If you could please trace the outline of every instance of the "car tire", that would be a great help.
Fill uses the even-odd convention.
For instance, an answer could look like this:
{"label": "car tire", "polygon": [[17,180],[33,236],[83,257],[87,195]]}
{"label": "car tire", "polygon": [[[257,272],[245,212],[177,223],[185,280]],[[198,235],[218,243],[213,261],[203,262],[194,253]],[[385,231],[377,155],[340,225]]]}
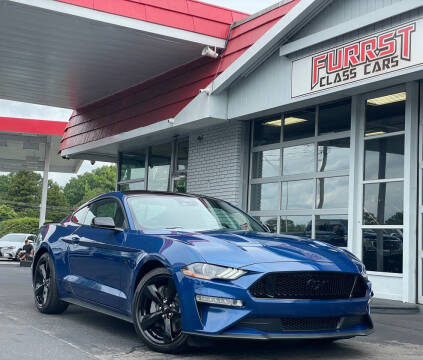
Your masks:
{"label": "car tire", "polygon": [[157,268],[146,274],[141,280],[136,289],[133,302],[133,322],[138,335],[149,348],[155,351],[163,353],[174,354],[183,352],[188,346],[188,336],[182,332],[181,319],[181,313],[179,304],[179,300],[174,282],[168,271],[164,268]]}
{"label": "car tire", "polygon": [[48,253],[44,253],[39,259],[35,267],[33,280],[34,298],[35,306],[41,313],[48,314],[59,314],[64,312],[67,308],[69,304],[61,300],[58,295],[58,291],[56,277],[53,260]]}

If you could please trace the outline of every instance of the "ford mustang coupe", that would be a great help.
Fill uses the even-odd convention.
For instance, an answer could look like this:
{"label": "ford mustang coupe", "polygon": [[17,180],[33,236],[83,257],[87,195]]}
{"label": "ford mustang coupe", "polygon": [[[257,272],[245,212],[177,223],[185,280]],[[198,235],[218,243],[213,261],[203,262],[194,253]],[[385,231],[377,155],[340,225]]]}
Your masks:
{"label": "ford mustang coupe", "polygon": [[226,202],[215,198],[182,194],[150,192],[115,192],[100,196],[83,205],[59,224],[46,224],[40,230],[37,240],[33,268],[33,285],[36,308],[43,313],[61,313],[72,303],[132,322],[140,338],[151,348],[157,351],[171,353],[179,352],[199,336],[223,338],[265,339],[340,339],[369,334],[374,329],[369,313],[369,301],[373,293],[363,265],[352,253],[322,242],[291,236],[270,234],[263,225],[242,211]]}

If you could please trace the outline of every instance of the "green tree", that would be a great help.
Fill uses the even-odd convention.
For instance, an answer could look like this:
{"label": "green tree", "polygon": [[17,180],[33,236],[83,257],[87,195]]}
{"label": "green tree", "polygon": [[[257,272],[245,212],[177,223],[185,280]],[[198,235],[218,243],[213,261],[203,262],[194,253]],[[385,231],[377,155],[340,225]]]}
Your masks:
{"label": "green tree", "polygon": [[51,180],[48,181],[47,210],[47,218],[54,222],[59,222],[68,215],[71,209],[67,201],[62,188],[58,184]]}
{"label": "green tree", "polygon": [[13,219],[17,217],[17,215],[13,208],[7,205],[4,205],[0,204],[0,222],[6,220]]}
{"label": "green tree", "polygon": [[10,182],[11,184],[12,175],[10,174],[6,175],[1,175],[0,178],[0,199],[5,199],[8,197]]}
{"label": "green tree", "polygon": [[42,176],[34,172],[30,171],[23,170],[16,173],[12,176],[9,188],[7,199],[14,202],[21,204],[14,205],[15,212],[21,212],[26,206],[31,205],[39,205],[40,201],[41,184]]}
{"label": "green tree", "polygon": [[5,235],[9,233],[24,233],[37,234],[38,232],[39,221],[38,218],[32,218],[22,217],[24,218],[19,218],[7,220],[0,222],[0,237]]}
{"label": "green tree", "polygon": [[[64,194],[70,206],[75,207],[87,200],[100,194],[112,191],[115,189],[116,173],[116,166],[104,166],[93,171],[79,176],[70,180],[68,184],[64,187]],[[92,196],[89,199],[88,196]]]}

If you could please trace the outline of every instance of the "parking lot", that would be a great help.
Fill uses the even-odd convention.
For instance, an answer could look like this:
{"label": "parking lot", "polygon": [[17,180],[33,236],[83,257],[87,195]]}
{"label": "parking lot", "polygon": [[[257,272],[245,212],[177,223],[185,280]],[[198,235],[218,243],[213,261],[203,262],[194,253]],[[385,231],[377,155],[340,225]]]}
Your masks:
{"label": "parking lot", "polygon": [[373,314],[377,332],[367,337],[339,341],[333,344],[325,345],[312,342],[215,342],[205,347],[192,349],[189,353],[177,356],[167,356],[149,351],[138,339],[131,324],[72,305],[62,316],[43,315],[37,312],[33,305],[30,272],[30,268],[20,268],[18,264],[0,261],[0,359],[24,359],[43,360],[58,359],[62,360],[91,359],[161,359],[165,358],[176,359],[182,358],[211,360],[218,359],[318,359],[423,359],[423,313],[381,314]]}

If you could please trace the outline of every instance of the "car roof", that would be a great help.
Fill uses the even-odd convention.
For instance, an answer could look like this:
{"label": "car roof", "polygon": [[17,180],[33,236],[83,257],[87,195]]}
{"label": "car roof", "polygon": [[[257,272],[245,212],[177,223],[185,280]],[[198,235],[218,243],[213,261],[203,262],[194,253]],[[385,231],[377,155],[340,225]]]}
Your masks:
{"label": "car roof", "polygon": [[232,204],[225,200],[209,196],[202,195],[198,194],[184,193],[169,192],[161,191],[139,190],[134,190],[130,191],[118,191],[106,193],[98,196],[86,202],[73,210],[71,214],[73,214],[85,207],[98,200],[109,197],[117,197],[123,200],[123,197],[127,197],[141,195],[149,195],[170,196],[176,196],[192,198],[203,198],[212,200],[216,200],[226,202],[232,206],[237,207],[236,205]]}

